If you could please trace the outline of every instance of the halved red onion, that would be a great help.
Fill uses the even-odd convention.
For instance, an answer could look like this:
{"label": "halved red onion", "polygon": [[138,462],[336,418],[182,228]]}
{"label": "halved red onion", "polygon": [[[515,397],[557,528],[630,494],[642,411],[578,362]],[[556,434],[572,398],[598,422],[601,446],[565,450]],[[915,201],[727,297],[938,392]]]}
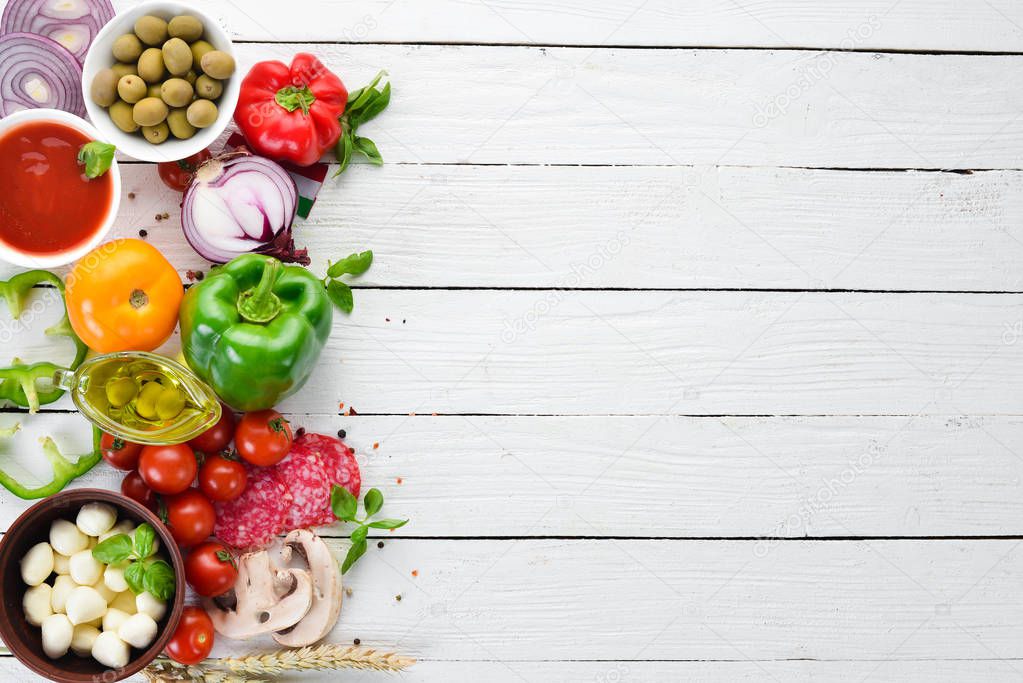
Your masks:
{"label": "halved red onion", "polygon": [[48,38],[28,33],[13,33],[0,36],[0,117],[25,109],[40,108],[55,108],[83,117],[86,113],[81,87],[82,68],[68,50]]}
{"label": "halved red onion", "polygon": [[233,152],[204,163],[197,171],[183,198],[181,217],[184,237],[201,256],[214,263],[224,263],[241,254],[255,252],[276,256],[283,261],[309,264],[309,259],[305,250],[295,250],[290,228],[296,214],[298,195],[295,183],[285,169],[271,160],[243,152]]}
{"label": "halved red onion", "polygon": [[108,0],[9,0],[0,19],[0,33],[5,34],[23,32],[50,38],[72,53],[79,64],[83,63],[88,49],[100,28],[114,17],[114,9]]}

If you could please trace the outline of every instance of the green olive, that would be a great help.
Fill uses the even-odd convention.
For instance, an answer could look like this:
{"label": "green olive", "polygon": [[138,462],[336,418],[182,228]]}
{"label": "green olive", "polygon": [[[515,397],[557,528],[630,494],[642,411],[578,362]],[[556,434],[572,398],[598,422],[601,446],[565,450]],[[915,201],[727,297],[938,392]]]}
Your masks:
{"label": "green olive", "polygon": [[163,58],[164,64],[167,70],[173,75],[178,76],[186,74],[192,68],[193,58],[190,48],[186,42],[179,38],[172,38],[165,42],[162,48]]}
{"label": "green olive", "polygon": [[194,86],[197,80],[198,74],[194,69],[190,69],[182,78],[189,82],[190,85]]}
{"label": "green olive", "polygon": [[211,125],[216,121],[218,114],[218,110],[215,104],[208,100],[200,99],[191,103],[187,109],[187,119],[190,124],[197,128],[204,128]]}
{"label": "green olive", "polygon": [[137,61],[143,51],[143,47],[141,42],[135,34],[131,33],[120,36],[115,40],[112,46],[112,53],[115,60],[119,62],[124,62],[128,63]]}
{"label": "green olive", "polygon": [[118,79],[119,79],[125,75],[138,75],[137,64],[135,63],[116,63],[110,67]]}
{"label": "green olive", "polygon": [[118,80],[117,91],[121,99],[130,104],[134,104],[146,96],[147,88],[146,84],[138,75],[127,75]]}
{"label": "green olive", "polygon": [[135,402],[135,411],[143,418],[151,420],[157,418],[157,403],[164,389],[160,383],[155,381],[151,381],[144,384]]}
{"label": "green olive", "polygon": [[121,130],[128,133],[135,132],[139,126],[134,120],[133,115],[133,105],[127,103],[119,99],[109,107],[109,115],[114,124]]}
{"label": "green olive", "polygon": [[90,86],[90,97],[97,104],[103,107],[108,107],[117,101],[118,95],[117,88],[118,78],[115,72],[111,69],[103,69],[98,72],[94,78]]}
{"label": "green olive", "polygon": [[162,420],[170,420],[178,416],[184,408],[185,404],[185,395],[181,390],[173,386],[168,386],[162,390],[156,403],[156,412],[158,417]]}
{"label": "green olive", "polygon": [[157,83],[149,84],[147,87],[146,97],[161,97],[162,93],[161,84]]}
{"label": "green olive", "polygon": [[168,33],[168,24],[164,19],[151,15],[146,15],[137,20],[134,25],[134,32],[143,43],[150,46],[159,46],[167,39]]}
{"label": "green olive", "polygon": [[106,397],[108,402],[112,407],[117,408],[123,407],[136,397],[138,390],[134,379],[127,377],[119,377],[121,378],[112,379],[106,383],[105,388]]}
{"label": "green olive", "polygon": [[204,29],[202,22],[198,19],[192,16],[186,15],[179,15],[172,18],[168,24],[168,31],[170,36],[178,38],[190,43],[197,40],[202,36]]}
{"label": "green olive", "polygon": [[195,84],[195,91],[198,96],[205,99],[214,100],[220,97],[223,90],[223,86],[221,82],[204,74],[198,77]]}
{"label": "green olive", "polygon": [[167,121],[171,134],[178,139],[187,139],[192,137],[196,133],[196,128],[189,123],[187,119],[186,109],[180,108],[171,110],[168,115]]}
{"label": "green olive", "polygon": [[156,83],[162,80],[165,73],[162,50],[158,48],[149,48],[143,52],[138,62],[138,73],[147,83]]}
{"label": "green olive", "polygon": [[168,108],[161,98],[148,97],[141,100],[134,105],[133,114],[133,118],[136,123],[141,126],[155,126],[166,119],[168,112]]}
{"label": "green olive", "polygon": [[152,144],[160,144],[169,138],[169,127],[166,122],[162,122],[154,126],[143,126],[142,131],[143,137]]}
{"label": "green olive", "polygon": [[202,57],[207,53],[212,51],[215,49],[212,44],[204,40],[199,40],[190,44],[190,48],[193,55],[193,63],[197,68],[201,63]]}
{"label": "green olive", "polygon": [[171,107],[182,107],[190,103],[193,98],[193,89],[192,85],[182,78],[171,78],[164,82],[160,88],[160,96],[165,103]]}
{"label": "green olive", "polygon": [[235,69],[235,60],[231,55],[225,52],[217,50],[213,50],[208,52],[201,57],[200,64],[203,72],[213,78],[221,80],[225,79],[231,76]]}

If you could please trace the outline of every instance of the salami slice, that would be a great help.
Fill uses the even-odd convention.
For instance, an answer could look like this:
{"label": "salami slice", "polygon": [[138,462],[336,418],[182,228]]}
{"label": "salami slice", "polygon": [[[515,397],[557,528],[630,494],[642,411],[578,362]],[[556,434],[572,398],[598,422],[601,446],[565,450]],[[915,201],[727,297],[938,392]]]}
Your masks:
{"label": "salami slice", "polygon": [[215,535],[220,541],[239,549],[261,548],[268,545],[277,534],[284,530],[284,522],[291,503],[292,496],[281,473],[274,468],[250,468],[246,489],[238,499],[216,504],[216,516]]}
{"label": "salami slice", "polygon": [[331,480],[319,452],[296,443],[286,458],[275,466],[289,490],[292,500],[285,516],[284,525],[286,530],[330,524],[335,520],[330,507]]}
{"label": "salami slice", "polygon": [[361,476],[358,464],[355,458],[354,451],[337,438],[320,434],[306,433],[294,443],[310,450],[318,452],[332,484],[337,484],[344,487],[355,496],[359,497],[361,486]]}

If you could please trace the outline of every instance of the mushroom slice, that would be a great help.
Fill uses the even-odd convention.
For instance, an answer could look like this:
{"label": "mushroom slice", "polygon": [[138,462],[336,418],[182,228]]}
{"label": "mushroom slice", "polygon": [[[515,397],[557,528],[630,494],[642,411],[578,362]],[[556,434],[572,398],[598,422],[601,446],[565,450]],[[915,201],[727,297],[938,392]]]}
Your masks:
{"label": "mushroom slice", "polygon": [[294,627],[274,633],[273,637],[276,642],[286,647],[302,647],[319,641],[331,631],[339,617],[342,601],[342,585],[340,573],[328,546],[320,537],[305,529],[291,531],[286,537],[280,553],[283,561],[287,563],[291,561],[293,554],[299,555],[305,562],[312,577],[313,591],[313,603],[308,613]]}
{"label": "mushroom slice", "polygon": [[313,590],[310,574],[305,570],[271,568],[269,556],[266,551],[245,554],[238,560],[238,575],[233,591],[219,598],[204,598],[203,603],[218,633],[230,639],[246,639],[259,635],[277,631],[293,626],[305,616],[312,605]]}

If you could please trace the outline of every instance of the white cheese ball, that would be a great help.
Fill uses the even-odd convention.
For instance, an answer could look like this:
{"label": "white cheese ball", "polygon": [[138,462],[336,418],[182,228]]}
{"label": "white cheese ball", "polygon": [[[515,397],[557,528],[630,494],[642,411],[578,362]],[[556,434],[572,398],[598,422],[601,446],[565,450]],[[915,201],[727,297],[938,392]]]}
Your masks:
{"label": "white cheese ball", "polygon": [[117,523],[105,533],[99,535],[98,540],[101,542],[113,536],[120,534],[125,534],[132,538],[135,527],[130,520],[123,520]]}
{"label": "white cheese ball", "polygon": [[53,572],[59,575],[68,575],[70,572],[70,558],[55,552],[54,551],[53,556],[54,563]]}
{"label": "white cheese ball", "polygon": [[94,619],[83,623],[85,625],[92,626],[93,628],[100,629],[102,625],[102,617],[98,617]]}
{"label": "white cheese ball", "polygon": [[102,622],[102,630],[117,632],[121,625],[132,615],[121,610],[113,608],[109,608],[103,617]]}
{"label": "white cheese ball", "polygon": [[137,612],[136,597],[134,593],[129,590],[127,590],[117,594],[109,604],[111,609],[117,609],[130,615]]}
{"label": "white cheese ball", "polygon": [[136,648],[142,649],[148,646],[155,640],[158,629],[156,621],[146,614],[138,613],[129,617],[120,626],[117,632],[119,638]]}
{"label": "white cheese ball", "polygon": [[60,614],[52,614],[44,620],[41,626],[42,630],[42,644],[44,652],[50,659],[57,659],[66,654],[71,644],[73,635],[73,627],[67,616]]}
{"label": "white cheese ball", "polygon": [[66,607],[67,599],[71,592],[78,586],[69,575],[60,575],[55,580],[51,596],[51,608],[54,613],[66,613]]}
{"label": "white cheese ball", "polygon": [[124,577],[124,572],[127,565],[107,565],[103,573],[103,582],[106,587],[116,593],[120,593],[130,589]]}
{"label": "white cheese ball", "polygon": [[104,570],[104,564],[93,557],[91,550],[86,549],[76,553],[70,557],[70,576],[77,584],[85,586],[92,586],[101,580]]}
{"label": "white cheese ball", "polygon": [[33,626],[41,626],[44,620],[52,614],[51,599],[52,587],[45,583],[42,583],[26,590],[23,599],[23,608],[27,622]]}
{"label": "white cheese ball", "polygon": [[66,605],[66,614],[73,625],[89,622],[104,615],[107,610],[107,602],[97,590],[88,586],[78,586],[71,591],[67,598]]}
{"label": "white cheese ball", "polygon": [[88,547],[89,537],[85,534],[72,522],[62,519],[57,519],[50,526],[49,541],[54,551],[69,557]]}
{"label": "white cheese ball", "polygon": [[130,658],[130,646],[123,641],[113,631],[104,631],[97,636],[92,647],[91,654],[99,663],[109,668],[116,669],[125,667],[128,663]]}
{"label": "white cheese ball", "polygon": [[95,502],[83,505],[76,518],[76,524],[81,531],[89,536],[98,537],[113,528],[117,520],[116,508],[106,503]]}
{"label": "white cheese ball", "polygon": [[100,632],[96,627],[88,624],[80,624],[74,627],[70,648],[75,654],[83,657],[90,656],[93,645]]}
{"label": "white cheese ball", "polygon": [[20,565],[22,579],[28,586],[36,586],[44,582],[52,572],[54,563],[52,548],[49,543],[41,542],[31,547],[21,560]]}
{"label": "white cheese ball", "polygon": [[117,593],[109,588],[105,585],[101,577],[92,587],[101,595],[108,605],[116,597]]}
{"label": "white cheese ball", "polygon": [[159,599],[148,592],[144,592],[137,595],[135,599],[137,612],[148,615],[155,621],[162,619],[166,611],[166,605],[165,601]]}

